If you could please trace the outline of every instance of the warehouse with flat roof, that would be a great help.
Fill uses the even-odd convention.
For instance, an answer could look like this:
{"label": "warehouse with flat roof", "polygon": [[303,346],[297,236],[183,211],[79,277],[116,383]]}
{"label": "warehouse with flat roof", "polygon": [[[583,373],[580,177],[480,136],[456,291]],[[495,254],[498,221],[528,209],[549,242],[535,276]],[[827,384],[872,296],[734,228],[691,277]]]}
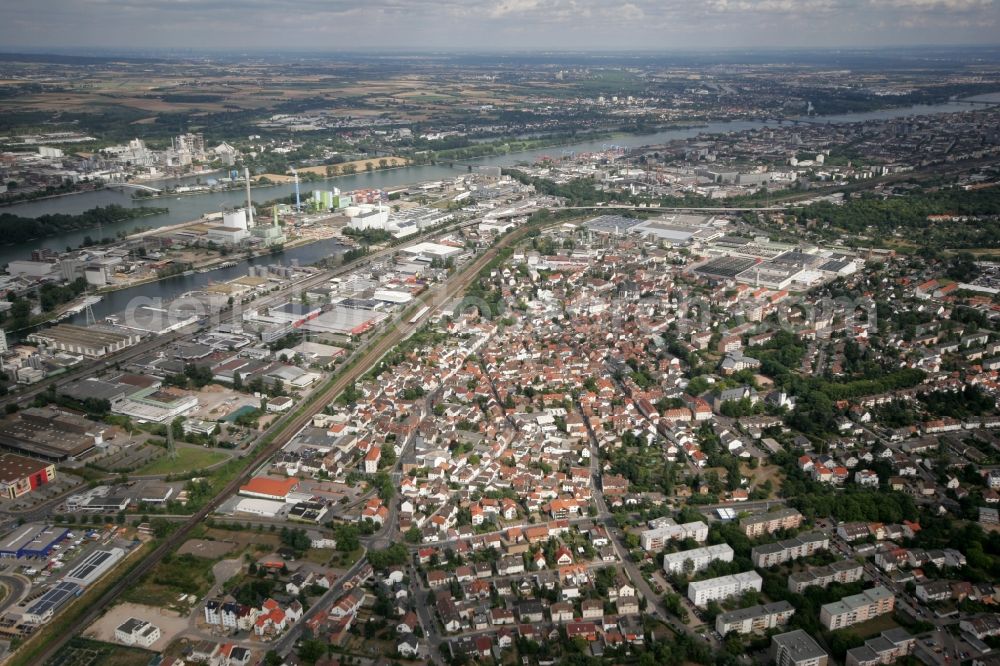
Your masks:
{"label": "warehouse with flat roof", "polygon": [[26,523],[0,539],[0,558],[47,557],[53,552],[55,546],[68,537],[69,529],[38,523]]}
{"label": "warehouse with flat roof", "polygon": [[51,620],[57,610],[58,610],[81,594],[82,588],[76,583],[61,581],[47,591],[32,604],[23,614],[23,621],[37,625],[43,624]]}
{"label": "warehouse with flat roof", "polygon": [[70,571],[62,580],[74,583],[84,586],[91,584],[100,578],[125,556],[125,551],[119,547],[103,550],[98,550],[91,553],[79,564]]}
{"label": "warehouse with flat roof", "polygon": [[80,458],[102,442],[106,426],[80,416],[49,407],[24,409],[9,417],[0,420],[0,448],[23,453],[53,462],[61,462],[69,458]]}
{"label": "warehouse with flat roof", "polygon": [[70,324],[58,324],[58,325],[35,332],[28,336],[28,340],[36,344],[43,344],[52,349],[79,354],[93,358],[99,358],[126,348],[139,342],[140,336],[134,333],[103,327],[89,327]]}

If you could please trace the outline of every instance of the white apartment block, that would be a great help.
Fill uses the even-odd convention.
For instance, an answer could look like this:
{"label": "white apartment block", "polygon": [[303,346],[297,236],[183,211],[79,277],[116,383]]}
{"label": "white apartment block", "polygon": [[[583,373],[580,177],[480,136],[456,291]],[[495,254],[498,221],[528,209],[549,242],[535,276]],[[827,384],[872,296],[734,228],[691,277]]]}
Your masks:
{"label": "white apartment block", "polygon": [[715,561],[732,562],[734,554],[733,549],[727,544],[723,543],[672,553],[664,554],[664,571],[670,574],[691,573],[703,570]]}
{"label": "white apartment block", "polygon": [[786,508],[780,510],[747,517],[740,521],[740,526],[745,535],[751,538],[755,538],[766,534],[770,534],[782,529],[796,529],[802,525],[803,515],[795,509]]}
{"label": "white apartment block", "polygon": [[762,587],[762,577],[754,571],[749,571],[742,573],[724,576],[701,581],[691,582],[688,587],[688,597],[696,606],[703,607],[710,602],[740,595],[748,590],[761,591]]}
{"label": "white apartment block", "polygon": [[812,555],[817,552],[829,549],[829,537],[819,532],[814,532],[778,542],[754,547],[751,552],[751,558],[755,567],[765,568]]}
{"label": "white apartment block", "polygon": [[853,560],[838,560],[827,566],[815,567],[810,567],[806,570],[793,573],[788,577],[788,590],[794,593],[801,593],[807,588],[811,586],[827,587],[833,583],[848,584],[862,579],[864,570],[863,565]]}
{"label": "white apartment block", "polygon": [[878,586],[859,594],[846,597],[839,601],[826,604],[821,607],[820,618],[821,624],[831,631],[861,623],[878,616],[893,611],[895,603],[895,598],[892,592],[883,586]]}
{"label": "white apartment block", "polygon": [[731,632],[746,634],[767,630],[787,623],[796,610],[788,601],[783,600],[770,604],[753,606],[748,608],[722,613],[716,617],[716,631],[723,636]]}
{"label": "white apartment block", "polygon": [[829,660],[829,656],[810,635],[801,629],[773,636],[771,652],[774,663],[778,666],[826,666]]}
{"label": "white apartment block", "polygon": [[641,548],[646,551],[657,551],[663,548],[666,543],[671,540],[681,540],[690,538],[698,542],[704,542],[708,537],[708,527],[704,522],[698,521],[677,525],[672,522],[657,521],[658,526],[643,531],[640,535]]}

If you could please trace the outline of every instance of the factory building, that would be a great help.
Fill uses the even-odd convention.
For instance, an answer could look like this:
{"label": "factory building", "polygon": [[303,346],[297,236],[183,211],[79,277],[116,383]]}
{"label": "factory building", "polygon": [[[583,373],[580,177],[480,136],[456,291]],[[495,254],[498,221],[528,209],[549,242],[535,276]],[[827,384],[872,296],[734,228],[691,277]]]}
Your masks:
{"label": "factory building", "polygon": [[140,338],[138,334],[102,327],[88,327],[69,324],[58,324],[58,325],[35,332],[27,337],[30,342],[45,345],[51,349],[83,355],[92,358],[100,358],[131,346],[139,342]]}
{"label": "factory building", "polygon": [[104,425],[74,414],[47,407],[43,408],[30,407],[4,419],[0,419],[0,448],[22,453],[53,462],[61,462],[69,458],[77,458],[83,456],[95,447],[103,444],[105,429]]}

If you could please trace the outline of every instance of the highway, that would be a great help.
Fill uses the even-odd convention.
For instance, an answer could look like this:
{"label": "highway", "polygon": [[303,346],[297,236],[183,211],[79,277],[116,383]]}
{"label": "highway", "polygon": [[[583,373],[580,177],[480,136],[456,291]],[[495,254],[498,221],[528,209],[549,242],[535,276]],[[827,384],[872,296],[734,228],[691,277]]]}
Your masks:
{"label": "highway", "polygon": [[[251,477],[253,472],[286,444],[319,412],[338,395],[383,358],[389,351],[416,331],[423,324],[399,322],[396,326],[390,326],[383,336],[372,340],[371,345],[355,362],[325,388],[313,396],[307,404],[275,422],[262,436],[262,441],[269,442],[249,458],[243,472],[227,483],[216,495],[164,540],[136,566],[116,581],[94,601],[57,636],[51,636],[44,646],[34,655],[32,663],[43,663],[54,655],[71,639],[91,624],[127,590],[136,585],[156,564],[186,541],[190,532]],[[503,237],[500,241],[436,288],[426,291],[419,299],[432,308],[426,316],[432,316],[458,294],[463,293],[501,249],[523,237],[529,228],[523,227]],[[31,646],[32,640],[47,633],[43,630],[25,643],[19,651],[23,656]],[[15,663],[25,663],[18,660],[15,654]]]}

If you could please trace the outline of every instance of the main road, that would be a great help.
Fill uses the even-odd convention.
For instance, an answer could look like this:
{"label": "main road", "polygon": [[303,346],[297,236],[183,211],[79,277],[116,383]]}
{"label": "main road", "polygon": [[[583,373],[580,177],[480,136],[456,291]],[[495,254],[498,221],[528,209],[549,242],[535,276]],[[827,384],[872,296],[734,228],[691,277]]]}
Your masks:
{"label": "main road", "polygon": [[[44,663],[53,656],[71,639],[91,624],[125,592],[133,587],[165,557],[183,543],[194,528],[204,520],[228,497],[235,494],[257,468],[284,446],[330,402],[378,362],[399,343],[415,333],[422,321],[411,322],[401,320],[380,338],[376,338],[358,359],[304,405],[276,422],[262,435],[261,442],[265,443],[255,455],[249,456],[244,471],[231,480],[208,502],[155,547],[141,562],[117,580],[56,636],[50,636],[44,646],[34,647],[33,641],[47,633],[44,629],[27,641],[18,652],[23,656],[29,653],[33,660],[26,662],[15,653],[13,663]],[[458,294],[463,293],[503,248],[523,238],[530,228],[525,226],[509,234],[439,286],[426,292],[418,299],[430,308],[424,318],[435,314]]]}
{"label": "main road", "polygon": [[577,403],[577,409],[583,417],[590,444],[590,466],[592,489],[592,495],[596,505],[598,514],[594,521],[604,525],[618,557],[640,595],[646,599],[647,605],[645,613],[656,617],[678,634],[685,633],[697,641],[706,643],[713,648],[719,648],[719,642],[709,633],[701,634],[682,622],[667,610],[660,597],[652,589],[639,568],[631,558],[630,552],[619,535],[619,529],[605,500],[601,484],[600,451],[597,437],[587,412]]}

